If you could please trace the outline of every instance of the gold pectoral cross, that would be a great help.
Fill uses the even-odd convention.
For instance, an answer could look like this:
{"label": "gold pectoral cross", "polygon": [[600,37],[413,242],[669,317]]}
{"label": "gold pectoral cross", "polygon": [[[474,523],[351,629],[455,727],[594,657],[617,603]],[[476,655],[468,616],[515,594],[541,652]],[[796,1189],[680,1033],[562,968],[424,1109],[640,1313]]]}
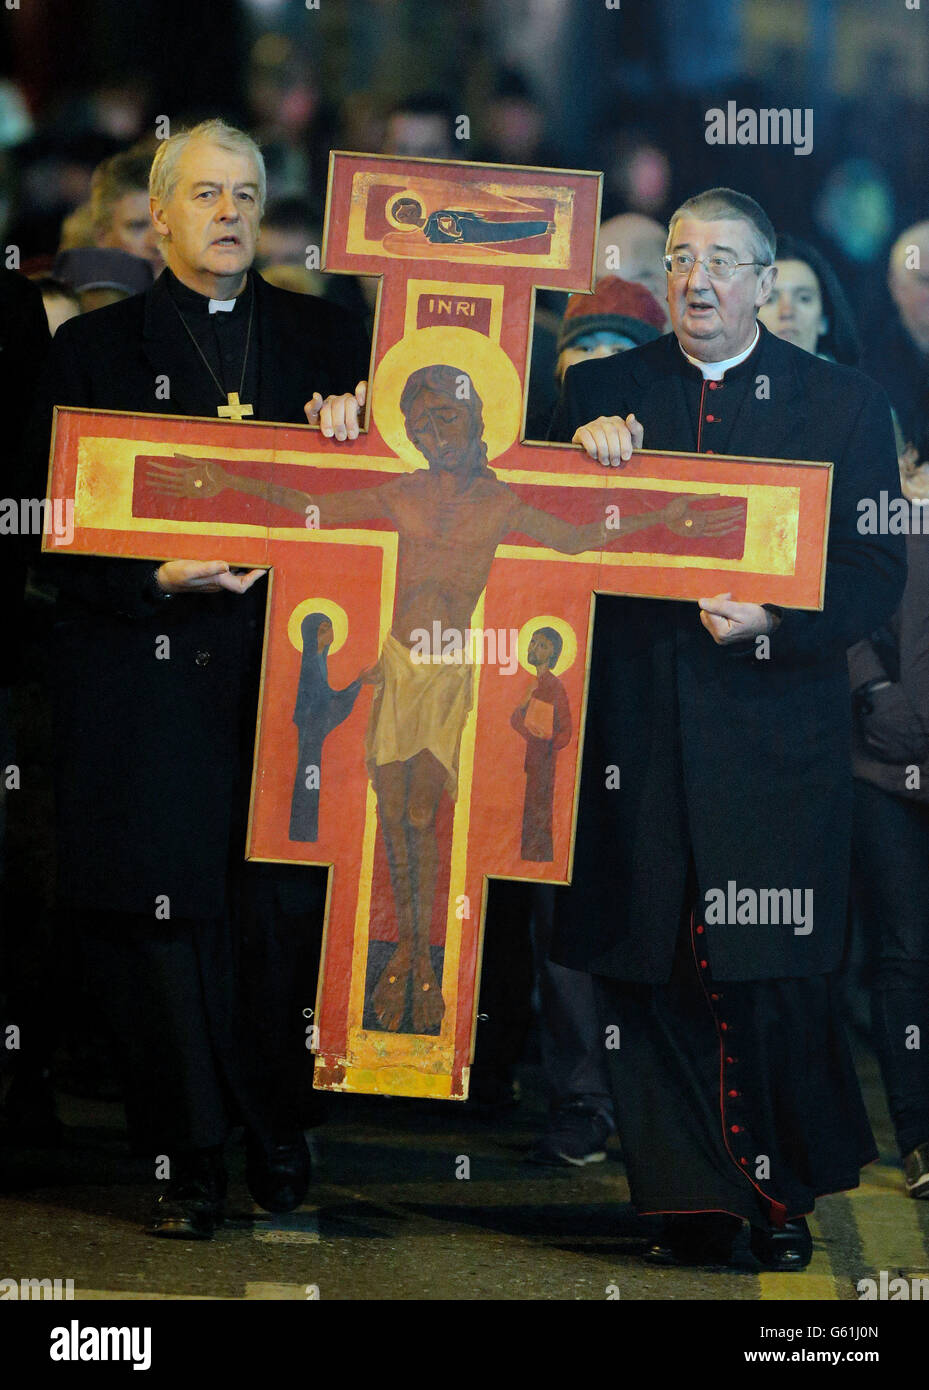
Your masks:
{"label": "gold pectoral cross", "polygon": [[241,421],[244,416],[252,416],[254,412],[251,404],[240,403],[238,392],[227,393],[228,405],[217,407],[217,413],[219,417]]}

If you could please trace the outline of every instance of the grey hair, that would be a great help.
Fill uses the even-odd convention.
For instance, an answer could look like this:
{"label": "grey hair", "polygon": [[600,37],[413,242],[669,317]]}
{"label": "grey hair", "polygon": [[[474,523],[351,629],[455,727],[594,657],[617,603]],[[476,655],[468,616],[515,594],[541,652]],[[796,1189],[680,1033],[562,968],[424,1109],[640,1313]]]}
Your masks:
{"label": "grey hair", "polygon": [[704,221],[720,219],[747,221],[752,229],[752,238],[758,262],[766,266],[774,263],[776,252],[776,234],[772,223],[762,207],[750,196],[726,187],[716,187],[691,197],[678,207],[669,220],[668,229],[668,246],[670,246],[676,222],[682,217],[690,215]]}
{"label": "grey hair", "polygon": [[234,153],[248,155],[254,160],[257,169],[260,212],[264,211],[267,189],[266,169],[260,148],[247,133],[219,119],[209,119],[186,131],[181,131],[161,143],[153,159],[149,176],[149,194],[157,203],[164,204],[172,197],[179,179],[177,165],[183,150],[192,139],[202,139]]}

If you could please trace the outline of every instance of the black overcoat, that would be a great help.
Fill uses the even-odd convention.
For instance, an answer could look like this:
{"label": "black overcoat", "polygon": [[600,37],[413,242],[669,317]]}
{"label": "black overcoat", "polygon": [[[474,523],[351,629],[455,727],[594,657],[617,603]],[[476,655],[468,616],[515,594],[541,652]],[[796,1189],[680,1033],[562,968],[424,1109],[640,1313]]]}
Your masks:
{"label": "black overcoat", "polygon": [[567,441],[578,426],[602,415],[635,415],[643,423],[645,449],[696,451],[699,426],[702,448],[743,456],[834,462],[824,610],[819,612],[786,611],[764,660],[754,642],[726,648],[716,645],[690,602],[598,597],[572,886],[559,891],[553,957],[563,964],[620,980],[664,983],[670,976],[691,857],[696,868],[698,903],[711,888],[812,890],[812,931],[797,933],[796,925],[706,925],[715,980],[748,980],[815,975],[836,968],[844,945],[851,817],[850,718],[846,648],[888,618],[900,600],[906,573],[903,537],[858,534],[858,499],[900,491],[891,418],[882,390],[856,370],[825,362],[774,337],[763,328],[757,350],[712,395],[705,393],[703,428],[693,407],[703,386],[672,333],[643,347],[569,368],[551,437]]}
{"label": "black overcoat", "polygon": [[[215,917],[224,911],[228,865],[244,855],[246,815],[267,585],[260,579],[247,594],[183,595],[164,601],[153,593],[152,562],[57,556],[44,560],[60,591],[54,658],[58,713],[56,755],[60,886],[64,900],[90,908],[154,915],[156,897],[169,896],[171,917]],[[147,293],[67,322],[56,334],[34,430],[36,470],[45,466],[52,404],[215,417],[218,393],[182,327],[162,277]],[[320,299],[282,291],[255,277],[258,375],[255,419],[305,425],[304,403],[312,393],[350,392],[368,372],[369,346],[361,321]],[[274,869],[285,911],[304,911],[315,899],[307,870]],[[157,638],[170,637],[170,660],[156,659]],[[167,374],[171,398],[161,401],[156,388]],[[34,484],[44,494],[45,478]]]}
{"label": "black overcoat", "polygon": [[[0,267],[0,417],[3,421],[3,447],[0,456],[0,498],[14,499],[17,505],[31,496],[44,496],[44,487],[37,493],[29,491],[23,438],[42,367],[51,344],[41,292],[21,274]],[[16,675],[23,628],[23,591],[28,553],[34,547],[16,531],[6,529],[0,530],[0,603],[3,613],[3,639],[0,643],[0,687],[10,683]]]}

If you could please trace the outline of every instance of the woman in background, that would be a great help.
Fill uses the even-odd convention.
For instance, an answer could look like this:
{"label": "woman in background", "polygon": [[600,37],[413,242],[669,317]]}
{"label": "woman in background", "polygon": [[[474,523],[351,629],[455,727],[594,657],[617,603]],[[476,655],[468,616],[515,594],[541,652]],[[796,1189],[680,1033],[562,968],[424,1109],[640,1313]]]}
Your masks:
{"label": "woman in background", "polygon": [[860,358],[860,343],[849,303],[834,271],[822,255],[812,246],[796,237],[786,235],[778,238],[775,264],[778,272],[775,285],[767,302],[759,309],[758,318],[775,335],[825,359],[849,366],[857,366]]}

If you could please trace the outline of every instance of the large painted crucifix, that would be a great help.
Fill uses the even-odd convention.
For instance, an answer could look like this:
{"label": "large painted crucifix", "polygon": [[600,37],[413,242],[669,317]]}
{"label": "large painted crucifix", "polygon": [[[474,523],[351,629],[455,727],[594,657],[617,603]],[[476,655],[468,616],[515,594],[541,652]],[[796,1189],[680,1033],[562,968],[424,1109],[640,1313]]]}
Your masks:
{"label": "large painted crucifix", "polygon": [[739,600],[821,607],[831,465],[640,453],[620,474],[601,468],[575,447],[522,441],[535,289],[590,290],[601,188],[598,174],[333,154],[327,202],[325,264],[329,271],[380,276],[366,429],[356,441],[338,444],[310,428],[249,421],[248,404],[230,400],[217,420],[68,409],[57,410],[48,494],[75,501],[73,552],[141,558],[214,558],[271,571],[247,858],[330,866],[326,927],[314,1026],[318,1087],[463,1099],[473,1047],[482,927],[488,878],[569,882],[594,595],[611,592],[683,599],[730,589]]}

